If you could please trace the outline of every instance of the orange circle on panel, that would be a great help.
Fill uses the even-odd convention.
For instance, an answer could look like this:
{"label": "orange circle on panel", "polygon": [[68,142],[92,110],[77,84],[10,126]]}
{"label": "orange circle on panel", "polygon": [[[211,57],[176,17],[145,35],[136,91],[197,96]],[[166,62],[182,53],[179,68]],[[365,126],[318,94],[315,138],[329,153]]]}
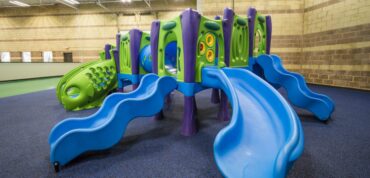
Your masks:
{"label": "orange circle on panel", "polygon": [[212,63],[214,60],[215,56],[213,51],[211,50],[207,50],[206,58],[208,62]]}
{"label": "orange circle on panel", "polygon": [[200,54],[204,54],[206,50],[205,45],[203,42],[200,42],[199,47]]}
{"label": "orange circle on panel", "polygon": [[212,46],[214,45],[215,40],[213,36],[214,35],[208,34],[206,36],[206,41],[207,45],[211,47]]}

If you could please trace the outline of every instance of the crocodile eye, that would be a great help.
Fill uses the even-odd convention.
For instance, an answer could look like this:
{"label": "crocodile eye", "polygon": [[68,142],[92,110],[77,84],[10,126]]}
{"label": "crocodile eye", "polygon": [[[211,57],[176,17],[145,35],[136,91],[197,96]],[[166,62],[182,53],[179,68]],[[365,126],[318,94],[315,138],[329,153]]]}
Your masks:
{"label": "crocodile eye", "polygon": [[77,98],[80,94],[80,89],[77,87],[69,87],[66,91],[67,96],[71,98]]}

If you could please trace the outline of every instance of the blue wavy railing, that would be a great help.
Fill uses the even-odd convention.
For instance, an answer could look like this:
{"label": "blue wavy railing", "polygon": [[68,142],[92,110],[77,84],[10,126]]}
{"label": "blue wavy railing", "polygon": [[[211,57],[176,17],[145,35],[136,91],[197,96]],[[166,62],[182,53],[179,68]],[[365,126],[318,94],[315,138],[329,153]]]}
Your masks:
{"label": "blue wavy railing", "polygon": [[62,121],[53,128],[49,136],[49,142],[51,149],[50,160],[53,164],[64,165],[79,155],[87,151],[107,149],[117,143],[122,137],[129,122],[136,117],[140,117],[151,116],[159,112],[163,106],[164,102],[163,98],[177,87],[177,83],[175,79],[171,77],[162,77],[160,78],[154,74],[148,74],[143,79],[138,89],[130,93],[124,94],[113,94],[106,98],[101,108],[94,114],[88,117],[82,118],[72,118]]}
{"label": "blue wavy railing", "polygon": [[256,63],[263,68],[264,72],[265,79],[270,83],[275,85],[279,85],[286,89],[288,97],[292,104],[298,107],[309,110],[311,112],[320,120],[325,120],[329,119],[335,107],[332,99],[325,95],[319,94],[314,92],[309,89],[302,75],[292,72],[290,72],[283,68],[281,61],[279,57],[275,55],[261,55],[257,58]]}

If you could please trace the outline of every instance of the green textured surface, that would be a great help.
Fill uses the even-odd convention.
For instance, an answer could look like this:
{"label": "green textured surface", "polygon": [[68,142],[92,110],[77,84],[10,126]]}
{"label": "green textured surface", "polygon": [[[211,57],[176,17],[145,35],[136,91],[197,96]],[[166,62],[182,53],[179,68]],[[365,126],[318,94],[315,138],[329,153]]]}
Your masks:
{"label": "green textured surface", "polygon": [[64,76],[59,84],[58,83],[57,94],[58,98],[67,110],[79,110],[92,108],[100,106],[100,105],[109,92],[116,88],[117,82],[114,60],[110,59],[111,60],[100,60],[88,64],[84,64],[81,66],[71,71]]}
{"label": "green textured surface", "polygon": [[77,67],[73,69],[64,75],[60,80],[57,85],[56,90],[56,94],[59,101],[61,101],[61,90],[63,86],[67,81],[75,75],[77,74],[85,68],[95,64],[99,61],[92,61],[90,62],[84,63]]}
{"label": "green textured surface", "polygon": [[0,82],[0,98],[17,95],[29,93],[39,91],[55,88],[57,84],[61,77],[53,77],[51,78],[43,78],[37,79],[21,80],[4,82]]}
{"label": "green textured surface", "polygon": [[230,48],[230,57],[229,66],[232,67],[245,67],[248,65],[249,35],[249,30],[247,25],[247,21],[248,19],[246,17],[234,16],[234,20],[233,24],[231,41]]}
{"label": "green textured surface", "polygon": [[[131,64],[132,60],[131,62],[130,40],[130,32],[127,33],[121,37],[120,46],[120,54],[119,52],[120,58],[120,74],[132,74]],[[145,46],[150,45],[150,35],[147,33],[143,32],[140,41],[140,52]],[[145,74],[147,73],[142,66],[139,65],[139,74]],[[114,55],[111,56],[114,58]]]}
{"label": "green textured surface", "polygon": [[162,27],[163,30],[167,30],[167,31],[172,29],[176,26],[176,22],[172,21],[168,21],[170,22],[166,22]]}
{"label": "green textured surface", "polygon": [[[201,75],[201,71],[203,67],[208,66],[214,66],[223,67],[225,66],[224,59],[224,40],[222,24],[222,20],[215,20],[209,19],[203,16],[201,16],[198,34],[196,57],[195,72],[195,82],[202,82]],[[208,36],[214,39],[212,44],[208,43]],[[204,54],[200,49],[201,44],[204,44],[204,50],[205,48]],[[216,48],[218,42],[218,56],[216,56]],[[210,58],[210,52],[212,55]],[[218,57],[218,60],[215,59]]]}
{"label": "green textured surface", "polygon": [[[181,20],[179,16],[169,21],[161,21],[160,24],[162,27],[169,22],[174,22],[178,25],[176,25],[172,28],[169,30],[165,30],[162,28],[160,28],[158,46],[158,75],[161,76],[171,76],[176,77],[178,81],[184,81],[184,70],[182,70],[184,65],[183,43],[182,34],[181,24]],[[168,44],[169,43],[174,41],[178,42],[177,43],[177,67],[176,74],[173,74],[166,69],[165,66],[165,53],[166,53],[165,49]]]}
{"label": "green textured surface", "polygon": [[130,43],[130,37],[129,33],[128,33],[121,37],[120,46],[120,53],[119,51],[120,59],[120,73],[123,74],[130,74],[132,73],[131,68],[131,60]]}
{"label": "green textured surface", "polygon": [[260,15],[262,14],[257,13],[255,23],[255,35],[253,55],[256,56],[267,53],[266,52],[266,38],[267,34],[266,29],[266,23],[265,16]]}
{"label": "green textured surface", "polygon": [[[177,17],[173,19],[168,21],[160,21],[160,26],[158,48],[158,76],[173,76],[177,78],[177,81],[184,82],[184,59],[183,44],[181,22],[181,17]],[[208,66],[212,66],[225,67],[224,58],[224,40],[222,24],[222,20],[214,20],[201,16],[200,21],[198,32],[197,43],[197,48],[195,66],[195,82],[201,82],[201,71],[203,67]],[[177,73],[173,74],[165,69],[165,48],[167,44],[174,41],[178,42],[177,43]],[[213,44],[207,43],[207,36],[211,36],[214,40]],[[217,45],[218,43],[218,56],[216,56],[216,51]],[[200,45],[205,50],[200,52]]]}

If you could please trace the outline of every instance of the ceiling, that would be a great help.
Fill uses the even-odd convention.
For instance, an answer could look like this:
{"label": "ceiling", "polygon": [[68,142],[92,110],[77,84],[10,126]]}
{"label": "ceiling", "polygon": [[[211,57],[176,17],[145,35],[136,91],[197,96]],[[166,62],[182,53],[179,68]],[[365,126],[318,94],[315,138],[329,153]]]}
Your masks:
{"label": "ceiling", "polygon": [[[77,8],[77,10],[79,6],[87,5],[90,4],[90,5],[95,4],[103,8],[106,6],[111,6],[118,3],[122,4],[126,4],[132,6],[138,5],[141,6],[145,5],[149,8],[152,6],[164,5],[169,4],[180,3],[178,4],[190,3],[194,3],[195,5],[195,0],[131,0],[131,2],[126,2],[124,3],[120,0],[76,0],[81,4],[77,5],[71,5],[67,3],[63,0],[18,0],[16,1],[22,2],[28,4],[32,6],[49,6],[61,4],[64,5],[69,6],[72,8]],[[19,7],[8,2],[11,0],[0,0],[0,8],[4,8]]]}

